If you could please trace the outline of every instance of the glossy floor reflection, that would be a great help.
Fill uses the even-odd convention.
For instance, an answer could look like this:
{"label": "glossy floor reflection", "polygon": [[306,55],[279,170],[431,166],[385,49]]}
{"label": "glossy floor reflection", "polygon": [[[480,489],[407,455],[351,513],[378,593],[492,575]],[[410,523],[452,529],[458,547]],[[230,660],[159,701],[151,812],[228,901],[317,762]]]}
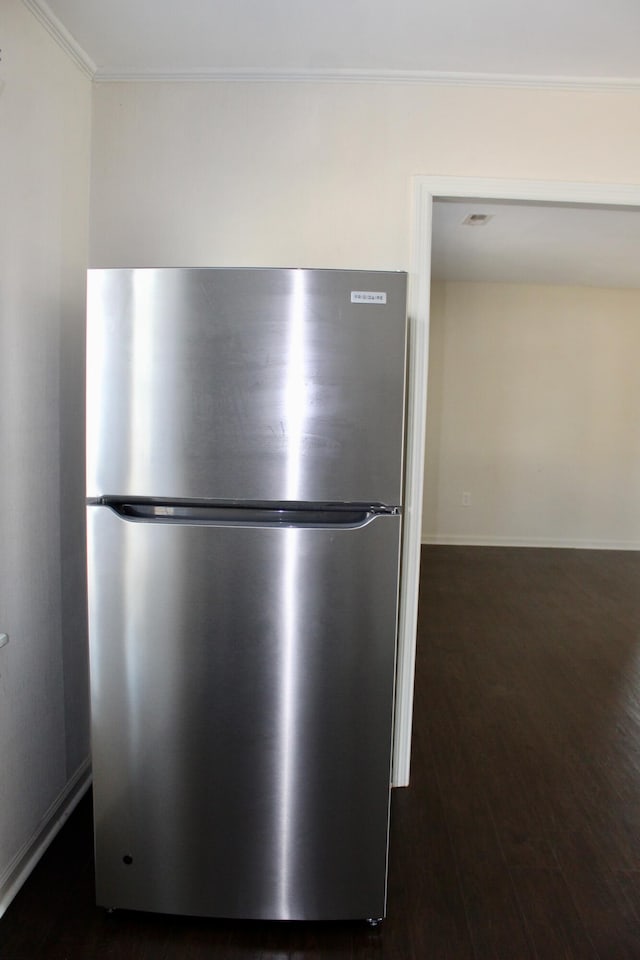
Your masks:
{"label": "glossy floor reflection", "polygon": [[596,551],[431,547],[424,548],[411,789],[393,791],[388,920],[375,932],[363,925],[245,924],[119,913],[110,917],[93,905],[91,814],[89,800],[83,801],[0,923],[1,960],[120,960],[227,958],[238,960],[302,960],[309,957],[468,960],[572,960],[640,958],[640,554]]}

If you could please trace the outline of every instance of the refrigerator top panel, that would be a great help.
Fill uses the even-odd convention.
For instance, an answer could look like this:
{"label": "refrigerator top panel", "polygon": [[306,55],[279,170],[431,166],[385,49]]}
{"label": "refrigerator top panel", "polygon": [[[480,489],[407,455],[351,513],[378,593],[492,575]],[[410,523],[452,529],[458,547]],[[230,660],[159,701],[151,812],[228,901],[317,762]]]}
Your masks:
{"label": "refrigerator top panel", "polygon": [[290,269],[199,269],[117,269],[89,271],[87,352],[87,494],[90,499],[104,496],[225,501],[401,504],[406,342],[406,274],[400,273]]}

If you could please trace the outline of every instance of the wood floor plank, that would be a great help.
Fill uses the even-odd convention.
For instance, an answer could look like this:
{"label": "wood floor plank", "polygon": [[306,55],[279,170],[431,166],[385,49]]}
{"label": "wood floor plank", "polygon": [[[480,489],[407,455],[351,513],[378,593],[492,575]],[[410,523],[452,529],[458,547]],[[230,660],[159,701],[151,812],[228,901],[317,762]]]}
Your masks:
{"label": "wood floor plank", "polygon": [[461,737],[455,721],[455,711],[450,703],[448,709],[441,701],[439,712],[439,740],[433,744],[435,775],[440,794],[453,854],[457,867],[467,920],[476,956],[498,958],[506,956],[509,950],[523,960],[534,955],[526,935],[522,917],[498,840],[495,825],[486,797],[481,774],[474,760],[477,744]]}
{"label": "wood floor plank", "polygon": [[541,960],[605,960],[606,955],[600,956],[574,903],[569,886],[560,870],[515,869],[512,873],[514,884],[527,927],[535,947],[536,955]]}
{"label": "wood floor plank", "polygon": [[638,960],[640,945],[640,922],[627,898],[617,875],[608,871],[565,865],[563,869],[563,874],[590,941],[601,958],[614,957],[618,960]]}
{"label": "wood floor plank", "polygon": [[[398,955],[420,958],[432,953],[437,956],[471,960],[473,953],[455,861],[453,857],[439,795],[432,775],[425,784],[416,776],[411,788],[394,791],[392,802],[389,883],[389,917],[385,925],[393,929],[399,940],[403,936],[404,946]],[[420,924],[409,925],[403,935],[404,922],[398,919],[407,915],[420,917]]]}

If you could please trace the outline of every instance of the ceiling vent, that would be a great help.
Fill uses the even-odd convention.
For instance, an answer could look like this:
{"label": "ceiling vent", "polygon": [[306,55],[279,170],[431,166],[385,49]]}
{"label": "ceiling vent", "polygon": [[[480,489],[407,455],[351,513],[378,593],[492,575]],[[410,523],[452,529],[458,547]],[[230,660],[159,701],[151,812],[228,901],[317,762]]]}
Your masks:
{"label": "ceiling vent", "polygon": [[469,214],[462,222],[462,225],[473,226],[484,226],[492,219],[492,215],[480,213]]}

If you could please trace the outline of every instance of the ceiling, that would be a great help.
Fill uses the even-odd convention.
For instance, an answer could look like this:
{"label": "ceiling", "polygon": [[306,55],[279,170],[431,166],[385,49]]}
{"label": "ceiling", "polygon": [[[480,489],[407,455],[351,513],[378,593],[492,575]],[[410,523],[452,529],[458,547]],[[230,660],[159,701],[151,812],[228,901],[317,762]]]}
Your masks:
{"label": "ceiling", "polygon": [[[432,272],[435,279],[473,281],[581,285],[601,287],[621,287],[640,288],[640,214],[635,208],[619,209],[506,202],[487,202],[459,200],[439,200],[434,203],[433,226]],[[463,225],[464,218],[474,214],[488,214],[491,218],[483,225]]]}
{"label": "ceiling", "polygon": [[371,79],[384,78],[486,82],[571,83],[640,87],[640,3],[636,0],[441,0],[321,0],[71,0],[23,0],[50,28],[64,36],[98,80],[161,76],[232,77],[242,76]]}

